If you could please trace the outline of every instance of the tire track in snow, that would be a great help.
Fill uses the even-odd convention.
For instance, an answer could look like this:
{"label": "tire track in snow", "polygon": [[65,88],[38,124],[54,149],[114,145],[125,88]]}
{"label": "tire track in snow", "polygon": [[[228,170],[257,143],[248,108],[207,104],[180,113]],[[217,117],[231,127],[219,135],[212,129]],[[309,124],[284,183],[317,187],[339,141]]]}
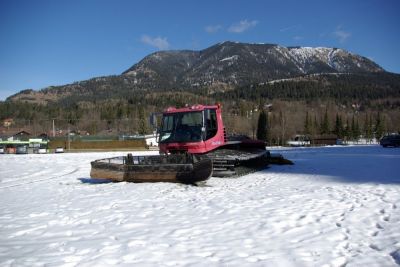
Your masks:
{"label": "tire track in snow", "polygon": [[[30,173],[22,176],[17,179],[19,182],[23,180],[33,179],[32,178],[32,173]],[[40,176],[48,174],[48,170],[43,170],[34,174],[34,176]],[[4,185],[12,183],[16,182],[15,181],[15,179],[9,179],[11,180],[2,181],[1,180],[0,185]],[[0,188],[1,190],[1,186]]]}
{"label": "tire track in snow", "polygon": [[[45,178],[34,180],[29,181],[21,183],[11,184],[13,185],[8,185],[0,187],[0,189],[5,189],[19,186],[36,183],[39,182],[46,181],[62,177],[69,175],[70,175],[79,171],[80,169],[79,167],[67,173],[60,175],[53,176]],[[25,181],[28,178],[24,178]]]}

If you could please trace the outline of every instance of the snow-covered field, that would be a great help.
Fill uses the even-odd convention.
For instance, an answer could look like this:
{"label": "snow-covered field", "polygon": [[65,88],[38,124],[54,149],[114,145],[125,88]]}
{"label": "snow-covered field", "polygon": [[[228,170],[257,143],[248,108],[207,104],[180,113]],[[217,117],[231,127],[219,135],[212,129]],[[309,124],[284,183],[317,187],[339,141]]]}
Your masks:
{"label": "snow-covered field", "polygon": [[296,163],[292,166],[273,166],[263,171],[233,179],[211,178],[204,187],[164,183],[149,184],[115,183],[96,183],[89,178],[90,162],[95,159],[120,155],[125,153],[97,153],[30,155],[0,155],[0,266],[202,266],[400,266],[400,149],[385,149],[378,146],[340,147],[281,149],[280,153]]}

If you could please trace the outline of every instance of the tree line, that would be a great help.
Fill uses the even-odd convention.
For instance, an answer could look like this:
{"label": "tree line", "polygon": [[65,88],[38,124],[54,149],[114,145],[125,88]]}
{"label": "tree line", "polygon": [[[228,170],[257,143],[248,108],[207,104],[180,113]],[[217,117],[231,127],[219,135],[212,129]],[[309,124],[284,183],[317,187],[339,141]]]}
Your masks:
{"label": "tree line", "polygon": [[[366,113],[362,122],[360,122],[360,117],[353,115],[350,119],[339,114],[336,114],[334,121],[330,120],[328,115],[328,111],[326,108],[324,115],[319,120],[316,115],[313,116],[306,112],[302,131],[298,130],[297,133],[302,134],[309,139],[326,136],[333,135],[337,138],[345,141],[359,141],[361,137],[370,143],[373,139],[380,140],[387,131],[384,118],[379,111],[377,114],[370,114]],[[275,133],[271,130],[274,125],[271,121],[272,115],[267,111],[263,109],[258,116],[256,135],[257,139],[266,141],[270,144],[279,144],[284,145],[286,140],[284,137],[284,127],[280,126],[280,133]],[[282,114],[280,114],[280,120],[282,120]]]}

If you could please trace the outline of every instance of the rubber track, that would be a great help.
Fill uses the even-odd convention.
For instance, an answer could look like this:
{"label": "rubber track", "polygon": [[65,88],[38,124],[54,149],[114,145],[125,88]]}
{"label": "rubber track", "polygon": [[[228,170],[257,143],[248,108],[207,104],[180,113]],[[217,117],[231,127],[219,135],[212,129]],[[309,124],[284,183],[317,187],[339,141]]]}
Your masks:
{"label": "rubber track", "polygon": [[221,148],[210,152],[205,154],[213,160],[213,167],[214,165],[213,174],[214,177],[237,177],[241,176],[258,171],[267,167],[269,163],[269,153],[267,150],[257,149],[238,150]]}

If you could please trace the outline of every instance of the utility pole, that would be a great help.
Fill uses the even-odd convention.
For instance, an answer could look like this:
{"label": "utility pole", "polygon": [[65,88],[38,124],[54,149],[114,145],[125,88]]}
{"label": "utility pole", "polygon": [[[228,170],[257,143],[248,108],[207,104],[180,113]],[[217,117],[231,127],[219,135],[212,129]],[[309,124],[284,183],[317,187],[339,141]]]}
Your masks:
{"label": "utility pole", "polygon": [[68,134],[67,132],[68,136],[68,151],[70,151],[70,128],[68,123]]}
{"label": "utility pole", "polygon": [[55,137],[55,121],[53,118],[52,125],[53,137]]}

